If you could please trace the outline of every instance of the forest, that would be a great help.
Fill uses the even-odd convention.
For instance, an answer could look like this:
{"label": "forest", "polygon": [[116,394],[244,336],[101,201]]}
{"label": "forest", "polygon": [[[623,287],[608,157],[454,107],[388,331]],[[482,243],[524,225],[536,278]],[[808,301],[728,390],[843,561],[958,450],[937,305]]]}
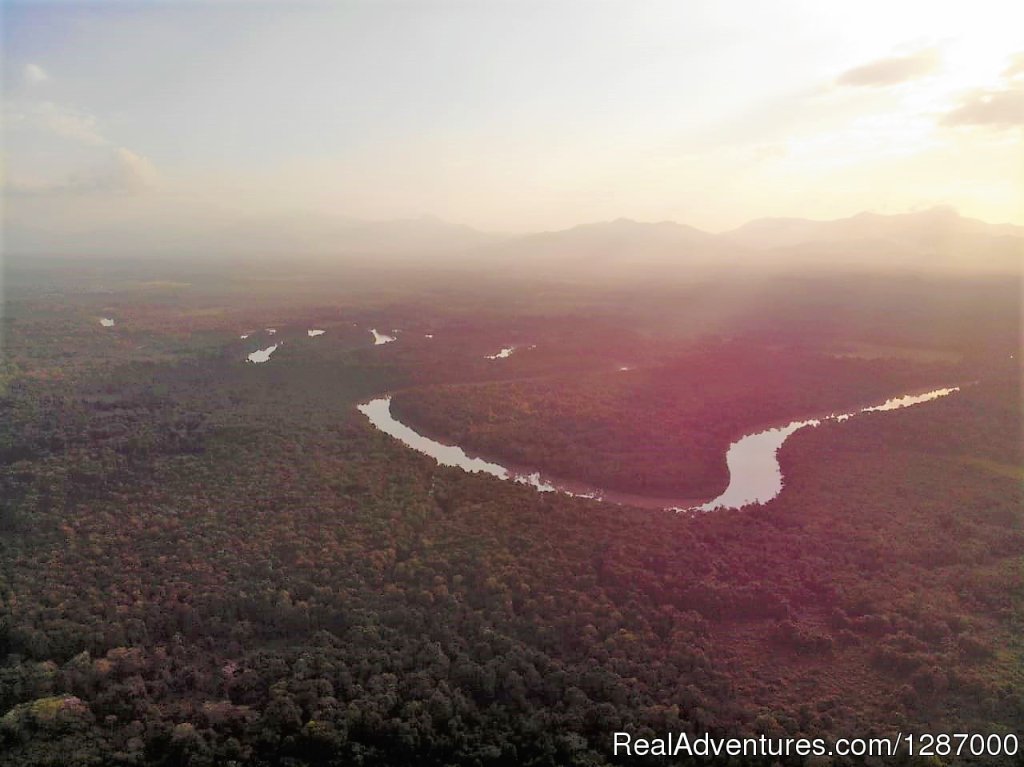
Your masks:
{"label": "forest", "polygon": [[646,495],[706,500],[722,493],[729,480],[725,456],[730,443],[747,433],[809,416],[819,416],[883,402],[891,396],[957,381],[965,374],[954,365],[911,363],[903,360],[842,357],[789,348],[766,349],[757,344],[735,342],[708,344],[641,370],[627,366],[566,377],[413,388],[399,392],[392,400],[392,412],[405,423],[486,455],[495,455],[516,464],[539,468],[555,476],[578,478],[607,489]]}
{"label": "forest", "polygon": [[[7,286],[0,392],[0,765],[526,765],[687,764],[686,760],[613,758],[612,733],[849,736],[901,731],[1019,733],[1024,717],[1024,519],[1019,300],[1002,285],[979,285],[947,303],[922,301],[935,287],[911,281],[881,291],[867,278],[828,287],[827,299],[802,300],[808,285],[779,281],[748,302],[759,322],[738,311],[709,322],[685,285],[646,296],[480,280],[472,284],[339,273],[214,272],[193,284],[168,265],[140,275],[112,262],[83,273],[69,264],[13,272]],[[383,392],[395,392],[395,408],[429,430],[490,452],[631,489],[711,495],[723,483],[722,451],[738,431],[951,382],[964,385],[957,396],[801,431],[781,449],[786,489],[765,506],[690,516],[556,495],[442,466],[375,431],[354,406]],[[245,359],[272,339],[281,345],[264,365]],[[395,342],[374,347],[370,327],[397,331]],[[506,359],[485,358],[508,344],[524,348]],[[781,764],[872,764],[838,758]],[[896,764],[962,763],[901,757]]]}

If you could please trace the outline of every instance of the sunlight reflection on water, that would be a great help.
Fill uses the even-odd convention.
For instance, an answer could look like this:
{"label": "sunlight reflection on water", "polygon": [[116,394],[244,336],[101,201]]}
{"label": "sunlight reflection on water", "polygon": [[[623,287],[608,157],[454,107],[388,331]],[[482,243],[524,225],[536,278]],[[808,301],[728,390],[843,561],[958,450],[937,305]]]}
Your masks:
{"label": "sunlight reflection on water", "polygon": [[[778,450],[789,436],[806,426],[817,426],[824,420],[844,421],[860,413],[890,411],[929,401],[959,391],[959,387],[950,387],[919,394],[894,397],[881,404],[846,413],[830,415],[822,419],[800,420],[744,436],[730,445],[726,457],[730,478],[727,488],[721,495],[699,506],[667,506],[666,511],[708,511],[724,508],[739,508],[752,504],[762,504],[776,497],[783,489],[783,478],[777,458]],[[466,471],[485,473],[503,480],[510,480],[529,485],[542,492],[559,492],[577,497],[597,499],[616,495],[594,488],[585,492],[571,491],[557,484],[544,480],[539,473],[516,473],[497,463],[470,456],[459,446],[443,444],[422,435],[393,417],[390,406],[391,397],[385,396],[360,405],[358,409],[377,429],[419,452],[433,458],[441,465],[460,468]]]}

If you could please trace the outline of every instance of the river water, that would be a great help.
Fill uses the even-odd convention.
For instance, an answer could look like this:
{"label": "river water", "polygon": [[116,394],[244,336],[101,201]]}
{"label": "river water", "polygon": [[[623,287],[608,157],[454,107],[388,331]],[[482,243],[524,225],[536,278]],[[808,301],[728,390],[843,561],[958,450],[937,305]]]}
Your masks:
{"label": "river water", "polygon": [[260,364],[267,362],[272,354],[276,351],[279,345],[276,344],[269,347],[249,353],[247,357],[248,362]]}
{"label": "river water", "polygon": [[680,511],[686,510],[707,511],[723,508],[739,508],[752,504],[762,504],[777,496],[783,488],[783,478],[777,458],[778,450],[789,436],[802,428],[816,426],[826,420],[844,421],[861,413],[889,411],[933,400],[957,392],[958,386],[891,398],[883,403],[818,419],[795,420],[785,425],[754,432],[738,439],[729,446],[726,457],[730,477],[728,486],[722,494],[710,500],[659,498],[605,490],[579,482],[549,477],[523,467],[501,464],[467,454],[461,447],[442,443],[425,436],[397,420],[391,413],[389,396],[380,397],[357,407],[376,428],[415,450],[434,459],[441,465],[456,467],[469,472],[482,472],[501,479],[527,484],[542,492],[556,492],[626,505]]}
{"label": "river water", "polygon": [[374,339],[374,345],[383,345],[395,341],[397,337],[387,334],[378,332],[375,328],[371,328],[370,331]]}

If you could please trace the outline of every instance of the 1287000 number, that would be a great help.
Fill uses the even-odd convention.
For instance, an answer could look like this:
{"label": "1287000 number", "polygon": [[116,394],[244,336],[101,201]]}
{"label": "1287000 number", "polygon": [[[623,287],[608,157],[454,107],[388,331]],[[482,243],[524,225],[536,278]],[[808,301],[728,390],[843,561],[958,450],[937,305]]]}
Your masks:
{"label": "1287000 number", "polygon": [[910,753],[923,756],[959,756],[963,755],[984,756],[1014,756],[1019,753],[1020,745],[1018,737],[1013,734],[1000,735],[996,734],[984,735],[978,734],[955,733],[934,735],[928,734],[905,736]]}

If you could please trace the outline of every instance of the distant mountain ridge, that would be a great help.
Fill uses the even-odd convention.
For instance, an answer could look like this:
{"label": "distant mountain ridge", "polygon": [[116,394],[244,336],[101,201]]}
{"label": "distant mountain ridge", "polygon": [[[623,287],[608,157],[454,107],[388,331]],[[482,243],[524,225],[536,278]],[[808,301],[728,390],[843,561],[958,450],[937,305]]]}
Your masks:
{"label": "distant mountain ridge", "polygon": [[811,242],[860,239],[928,242],[951,236],[975,235],[1024,237],[1024,227],[1007,224],[990,224],[977,219],[960,216],[955,210],[943,206],[912,213],[887,215],[865,212],[846,218],[822,221],[797,218],[764,218],[751,221],[738,228],[721,234],[731,240],[752,248],[767,248],[791,246]]}
{"label": "distant mountain ridge", "polygon": [[1019,272],[1024,262],[1024,227],[1007,224],[993,224],[961,216],[953,208],[938,207],[918,212],[889,215],[865,212],[847,218],[825,221],[791,218],[757,219],[720,236],[746,248],[770,252],[772,257],[782,257],[792,261],[805,262],[827,258],[834,263],[895,268],[970,269],[993,272]]}
{"label": "distant mountain ridge", "polygon": [[[232,257],[269,256],[308,256],[430,254],[459,252],[486,246],[503,240],[504,236],[482,232],[465,225],[449,223],[432,216],[378,221],[315,213],[283,213],[275,215],[244,215],[224,216],[201,208],[194,210],[173,225],[129,218],[114,225],[100,225],[87,220],[79,223],[72,236],[56,233],[44,227],[30,227],[15,221],[8,222],[5,246],[6,253],[33,255],[166,256],[207,254]],[[139,240],[148,243],[145,251],[140,253]]]}
{"label": "distant mountain ridge", "polygon": [[501,235],[486,233],[465,225],[449,223],[433,216],[375,221],[319,215],[313,216],[250,219],[232,226],[232,237],[241,238],[252,249],[302,253],[323,253],[338,252],[368,254],[439,253],[464,250],[493,244],[504,239]]}
{"label": "distant mountain ridge", "polygon": [[614,221],[585,224],[568,229],[528,234],[506,240],[480,254],[482,258],[519,259],[521,264],[543,269],[557,264],[568,269],[590,268],[603,271],[611,268],[636,269],[678,263],[680,259],[705,261],[723,257],[730,248],[715,235],[690,226],[669,221],[644,223],[622,218]]}
{"label": "distant mountain ridge", "polygon": [[481,251],[477,256],[505,266],[579,278],[631,276],[657,277],[689,269],[820,268],[834,267],[921,271],[976,271],[988,273],[1019,273],[1024,265],[1024,227],[1007,224],[992,224],[961,216],[952,209],[942,207],[913,213],[888,215],[866,212],[848,218],[826,221],[792,218],[757,219],[731,231],[715,234],[671,221],[643,223],[627,219],[581,225],[569,229],[518,236]]}
{"label": "distant mountain ridge", "polygon": [[[914,271],[969,271],[1018,274],[1024,271],[1024,226],[993,224],[961,216],[951,208],[940,207],[904,214],[861,213],[847,218],[824,221],[796,218],[759,218],[732,230],[715,234],[672,221],[646,223],[624,218],[575,226],[567,229],[514,235],[490,233],[431,217],[373,221],[320,214],[285,214],[216,219],[198,211],[170,228],[148,228],[142,219],[103,229],[87,221],[74,237],[58,236],[44,229],[25,229],[10,221],[4,250],[9,254],[100,255],[139,255],[307,256],[344,260],[378,255],[384,263],[406,263],[514,272],[567,279],[657,279],[705,269],[816,269],[832,267]],[[139,231],[146,231],[147,250],[138,251]]]}

